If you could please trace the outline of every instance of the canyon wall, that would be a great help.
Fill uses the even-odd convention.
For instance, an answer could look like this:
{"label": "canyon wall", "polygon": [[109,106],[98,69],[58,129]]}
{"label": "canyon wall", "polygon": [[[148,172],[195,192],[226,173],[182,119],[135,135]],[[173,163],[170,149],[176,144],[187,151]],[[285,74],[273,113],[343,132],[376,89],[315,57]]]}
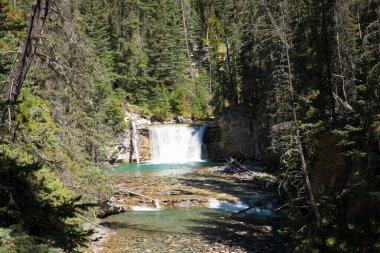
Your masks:
{"label": "canyon wall", "polygon": [[217,116],[217,119],[213,126],[209,127],[208,128],[205,134],[204,142],[210,159],[215,160],[220,160],[230,157],[244,160],[248,159],[255,160],[262,160],[267,158],[267,150],[269,146],[268,129],[271,127],[268,121],[264,118],[257,118],[251,108],[250,108],[241,104],[229,108],[226,112]]}

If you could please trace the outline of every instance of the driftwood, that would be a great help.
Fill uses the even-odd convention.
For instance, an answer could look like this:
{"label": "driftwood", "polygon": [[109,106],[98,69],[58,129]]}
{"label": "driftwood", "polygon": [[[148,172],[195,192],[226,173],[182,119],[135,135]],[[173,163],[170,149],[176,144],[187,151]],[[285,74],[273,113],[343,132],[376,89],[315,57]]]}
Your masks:
{"label": "driftwood", "polygon": [[230,218],[243,213],[243,214],[247,214],[245,213],[253,209],[254,210],[258,207],[253,206],[255,207],[249,207],[245,209],[234,213],[229,216],[228,218]]}
{"label": "driftwood", "polygon": [[[267,194],[269,195],[264,195],[260,196],[255,200],[250,200],[249,203],[249,207],[245,209],[241,210],[230,215],[229,218],[241,214],[249,214],[249,211],[254,210],[254,211],[258,210],[262,210],[266,203],[270,202],[274,200],[275,195],[271,194]],[[276,209],[275,211],[277,211]]]}
{"label": "driftwood", "polygon": [[248,169],[237,161],[237,160],[230,157],[229,157],[226,164],[225,163],[225,167],[224,171],[228,173],[245,172],[249,171],[249,169]]}
{"label": "driftwood", "polygon": [[160,203],[164,205],[165,205],[167,204],[157,199],[152,198],[150,197],[136,192],[128,190],[128,189],[123,188],[122,190],[131,194],[146,198],[151,200],[155,202],[153,203]]}

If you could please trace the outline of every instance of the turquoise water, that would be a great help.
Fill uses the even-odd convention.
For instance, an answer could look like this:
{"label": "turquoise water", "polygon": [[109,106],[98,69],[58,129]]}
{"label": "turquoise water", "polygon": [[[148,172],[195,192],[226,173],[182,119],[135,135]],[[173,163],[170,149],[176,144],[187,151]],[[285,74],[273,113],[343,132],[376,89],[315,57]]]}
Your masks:
{"label": "turquoise water", "polygon": [[218,163],[206,161],[204,162],[183,163],[173,164],[161,164],[146,162],[138,164],[137,163],[123,164],[108,167],[104,168],[105,172],[112,174],[135,174],[137,175],[141,173],[151,173],[157,176],[164,176],[177,175],[184,174],[190,172],[194,169],[214,166],[221,165],[221,163]]}
{"label": "turquoise water", "polygon": [[119,233],[126,232],[130,230],[138,230],[154,232],[173,232],[184,233],[193,231],[197,228],[205,228],[215,221],[224,216],[228,215],[228,212],[214,209],[198,208],[191,209],[163,209],[156,211],[126,212],[121,214],[110,216],[103,220],[106,225]]}

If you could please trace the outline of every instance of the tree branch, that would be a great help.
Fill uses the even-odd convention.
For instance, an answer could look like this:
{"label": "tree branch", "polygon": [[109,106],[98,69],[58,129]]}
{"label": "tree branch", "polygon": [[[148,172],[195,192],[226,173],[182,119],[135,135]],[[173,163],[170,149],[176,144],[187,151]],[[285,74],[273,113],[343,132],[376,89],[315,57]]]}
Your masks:
{"label": "tree branch", "polygon": [[34,4],[32,15],[28,29],[28,31],[21,48],[20,52],[17,57],[15,63],[12,68],[6,84],[3,90],[3,98],[9,103],[14,103],[17,99],[20,93],[22,86],[30,67],[37,48],[38,43],[43,33],[43,30],[48,12],[50,0],[37,0],[35,6]]}

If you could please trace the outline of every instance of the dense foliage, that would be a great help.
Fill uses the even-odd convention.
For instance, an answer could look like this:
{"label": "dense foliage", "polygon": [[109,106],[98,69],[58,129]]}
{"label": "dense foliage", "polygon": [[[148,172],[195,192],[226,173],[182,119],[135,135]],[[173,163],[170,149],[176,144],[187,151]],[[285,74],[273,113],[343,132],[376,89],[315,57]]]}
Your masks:
{"label": "dense foliage", "polygon": [[[201,119],[241,103],[252,108],[252,116],[267,125],[268,156],[277,161],[282,174],[280,192],[288,199],[289,229],[283,233],[291,235],[291,243],[298,252],[374,252],[379,249],[379,216],[376,212],[379,200],[380,80],[380,0],[256,0],[159,0],[66,0],[50,2],[48,18],[21,93],[16,104],[1,103],[0,223],[5,229],[0,229],[0,241],[8,251],[31,251],[46,252],[47,244],[72,249],[80,247],[86,234],[79,233],[81,223],[78,212],[106,192],[106,180],[99,170],[98,166],[112,157],[112,145],[125,131],[124,110],[129,109],[160,120],[176,116]],[[15,0],[0,0],[0,86],[9,82],[7,78],[27,33],[33,1]],[[321,174],[319,165],[321,140],[327,139],[331,145],[337,145],[334,155],[344,169],[339,175],[343,180],[324,185],[316,179]],[[31,213],[25,213],[24,206],[33,206]]]}
{"label": "dense foliage", "polygon": [[[124,134],[125,130],[123,99],[123,92],[112,88],[113,80],[106,64],[102,62],[96,44],[80,25],[69,19],[68,5],[50,5],[49,19],[45,26],[43,38],[38,42],[38,49],[17,102],[13,104],[1,104],[0,186],[1,190],[0,216],[1,226],[7,228],[0,233],[0,248],[6,252],[56,252],[60,248],[70,251],[85,246],[91,231],[84,228],[83,213],[90,219],[95,218],[89,210],[100,200],[106,196],[108,191],[106,179],[98,167],[111,158],[116,139]],[[28,1],[11,1],[1,1],[0,6],[1,21],[0,32],[0,49],[1,53],[0,82],[5,83],[18,49],[25,36],[32,2]]]}

